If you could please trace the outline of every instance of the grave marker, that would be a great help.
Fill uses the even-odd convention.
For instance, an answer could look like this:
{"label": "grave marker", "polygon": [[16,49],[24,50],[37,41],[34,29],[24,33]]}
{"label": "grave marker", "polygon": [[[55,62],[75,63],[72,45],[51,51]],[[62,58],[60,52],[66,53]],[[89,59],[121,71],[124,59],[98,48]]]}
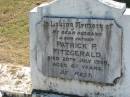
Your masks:
{"label": "grave marker", "polygon": [[[126,95],[130,95],[128,91],[130,89],[130,85],[129,83],[130,79],[128,73],[130,68],[128,59],[130,54],[128,43],[129,39],[130,23],[127,22],[130,21],[130,17],[127,13],[129,10],[125,8],[125,4],[109,0],[110,1],[104,0],[55,0],[49,3],[43,4],[33,9],[30,13],[30,60],[32,68],[32,77],[33,89],[38,90],[47,91],[56,94],[60,93],[68,95],[72,95],[92,97],[130,97]],[[126,10],[125,14],[122,13]]]}

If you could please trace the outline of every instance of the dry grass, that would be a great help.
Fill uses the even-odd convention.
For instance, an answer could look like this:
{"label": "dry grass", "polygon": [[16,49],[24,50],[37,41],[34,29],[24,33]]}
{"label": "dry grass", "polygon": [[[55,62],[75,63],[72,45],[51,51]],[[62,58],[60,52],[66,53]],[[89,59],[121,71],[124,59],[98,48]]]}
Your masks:
{"label": "dry grass", "polygon": [[29,64],[29,44],[28,27],[28,14],[29,10],[41,3],[46,1],[48,0],[0,0],[0,63],[7,63],[25,65]]}

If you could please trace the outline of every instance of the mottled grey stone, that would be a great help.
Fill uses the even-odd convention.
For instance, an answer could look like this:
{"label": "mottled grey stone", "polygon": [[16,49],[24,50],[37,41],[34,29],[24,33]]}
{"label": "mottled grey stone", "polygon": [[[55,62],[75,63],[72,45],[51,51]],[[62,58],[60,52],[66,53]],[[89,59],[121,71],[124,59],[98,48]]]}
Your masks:
{"label": "mottled grey stone", "polygon": [[37,29],[43,26],[42,30],[38,31],[38,41],[37,48],[38,46],[37,52],[42,51],[43,55],[39,54],[37,55],[37,59],[42,59],[39,63],[40,67],[38,68],[45,76],[57,78],[61,78],[67,80],[72,80],[89,81],[103,83],[108,84],[106,83],[113,84],[114,84],[114,80],[119,77],[121,77],[122,53],[122,31],[121,27],[116,24],[115,20],[111,19],[96,19],[90,18],[92,19],[84,18],[79,18],[69,17],[71,18],[63,17],[43,17],[43,20],[39,23],[37,25]]}

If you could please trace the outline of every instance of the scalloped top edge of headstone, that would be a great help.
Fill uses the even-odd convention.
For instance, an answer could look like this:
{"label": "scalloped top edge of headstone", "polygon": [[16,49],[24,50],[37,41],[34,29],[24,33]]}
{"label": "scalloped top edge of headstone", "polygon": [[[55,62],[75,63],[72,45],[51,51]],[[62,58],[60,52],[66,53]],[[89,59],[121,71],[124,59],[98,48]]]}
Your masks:
{"label": "scalloped top edge of headstone", "polygon": [[[85,1],[90,2],[94,2],[99,4],[100,2],[100,6],[107,7],[111,8],[121,13],[121,14],[125,14],[124,13],[126,9],[126,3],[119,2],[112,0],[82,0]],[[43,8],[49,6],[57,4],[57,2],[63,3],[62,2],[65,0],[50,0],[50,2],[45,2],[38,6],[32,9],[30,12],[38,12],[39,8]],[[74,0],[70,0],[68,1],[72,1]],[[81,0],[78,1],[83,2]]]}

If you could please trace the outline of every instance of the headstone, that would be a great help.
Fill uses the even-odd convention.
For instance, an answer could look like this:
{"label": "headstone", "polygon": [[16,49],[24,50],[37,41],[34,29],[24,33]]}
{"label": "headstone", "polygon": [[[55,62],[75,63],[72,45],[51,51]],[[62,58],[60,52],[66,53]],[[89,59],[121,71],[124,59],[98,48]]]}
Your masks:
{"label": "headstone", "polygon": [[[125,4],[109,0],[55,0],[49,3],[42,4],[30,11],[30,61],[32,69],[32,81],[33,89],[37,91],[39,90],[46,93],[39,93],[33,92],[33,96],[36,97],[40,95],[47,97],[59,97],[63,96],[68,97],[72,97],[72,95],[82,96],[89,97],[130,97],[130,91],[129,93],[130,85],[130,75],[129,77],[130,69],[129,61],[130,53],[130,46],[129,41],[130,33],[129,35],[130,27],[130,16],[129,9],[126,9]],[[63,95],[58,95],[59,92]]]}

